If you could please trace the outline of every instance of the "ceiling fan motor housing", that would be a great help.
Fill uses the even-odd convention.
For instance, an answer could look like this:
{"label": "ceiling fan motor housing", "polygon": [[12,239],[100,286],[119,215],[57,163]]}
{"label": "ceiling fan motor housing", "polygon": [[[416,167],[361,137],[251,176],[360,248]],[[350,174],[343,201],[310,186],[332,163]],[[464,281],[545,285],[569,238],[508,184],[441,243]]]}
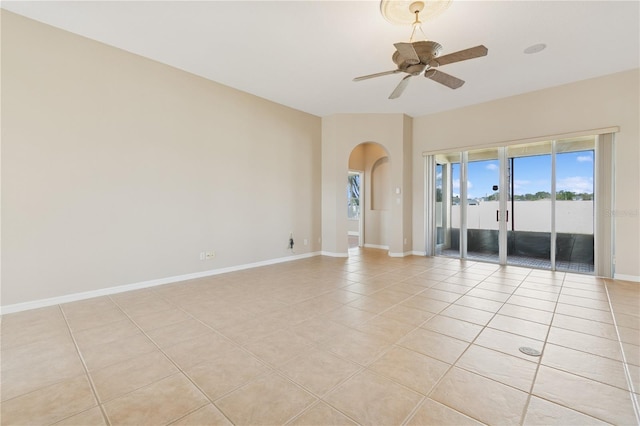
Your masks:
{"label": "ceiling fan motor housing", "polygon": [[[439,43],[432,41],[418,41],[412,43],[414,49],[420,60],[420,64],[423,65],[423,70],[425,65],[429,65],[430,61],[439,55],[443,47]],[[396,50],[392,56],[392,60],[401,70],[406,71],[412,66],[416,64],[407,58],[404,57]]]}

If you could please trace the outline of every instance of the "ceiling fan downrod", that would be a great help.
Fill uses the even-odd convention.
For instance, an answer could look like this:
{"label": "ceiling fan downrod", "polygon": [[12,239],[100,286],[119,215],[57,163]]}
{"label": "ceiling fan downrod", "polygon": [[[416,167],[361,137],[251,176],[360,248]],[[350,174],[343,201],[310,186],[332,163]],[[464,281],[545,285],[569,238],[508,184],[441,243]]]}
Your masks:
{"label": "ceiling fan downrod", "polygon": [[412,2],[408,9],[415,14],[415,19],[412,25],[413,27],[409,42],[413,43],[416,35],[416,31],[419,29],[422,35],[426,41],[426,35],[422,28],[422,23],[419,18],[419,14],[424,8],[424,3],[421,1]]}

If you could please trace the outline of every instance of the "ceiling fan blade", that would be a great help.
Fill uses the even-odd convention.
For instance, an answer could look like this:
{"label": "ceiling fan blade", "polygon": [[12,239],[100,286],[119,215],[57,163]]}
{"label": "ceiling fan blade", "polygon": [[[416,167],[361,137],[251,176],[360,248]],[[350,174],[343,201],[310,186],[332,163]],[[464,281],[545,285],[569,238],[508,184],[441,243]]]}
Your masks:
{"label": "ceiling fan blade", "polygon": [[402,71],[398,69],[395,70],[382,72],[369,75],[362,76],[354,78],[353,81],[359,81],[377,77],[382,76],[393,74],[400,72]]}
{"label": "ceiling fan blade", "polygon": [[394,44],[394,45],[399,53],[405,60],[405,62],[416,64],[420,63],[420,60],[414,48],[412,43],[406,43],[400,42]]}
{"label": "ceiling fan blade", "polygon": [[462,86],[465,82],[465,81],[443,72],[434,69],[430,69],[425,72],[425,77],[429,78],[452,89],[456,89]]}
{"label": "ceiling fan blade", "polygon": [[395,99],[401,96],[401,95],[407,86],[409,81],[409,78],[413,76],[411,75],[406,75],[400,82],[396,87],[392,93],[390,94],[389,99]]}
{"label": "ceiling fan blade", "polygon": [[474,47],[456,52],[432,59],[429,64],[430,66],[435,67],[444,65],[456,62],[472,59],[479,57],[486,56],[489,50],[483,45],[479,45]]}

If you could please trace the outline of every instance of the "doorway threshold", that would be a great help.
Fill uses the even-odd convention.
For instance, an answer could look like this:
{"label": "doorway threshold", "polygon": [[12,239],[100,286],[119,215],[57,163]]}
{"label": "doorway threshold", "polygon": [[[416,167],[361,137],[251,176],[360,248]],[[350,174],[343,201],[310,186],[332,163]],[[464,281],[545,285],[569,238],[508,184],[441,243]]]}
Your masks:
{"label": "doorway threshold", "polygon": [[[551,270],[551,262],[547,259],[542,259],[525,256],[509,255],[508,261],[508,265],[513,266],[518,266],[536,269]],[[556,261],[556,270],[560,272],[567,272],[594,275],[594,265],[588,263],[564,261]],[[470,260],[498,264],[499,262],[498,254],[488,253],[467,253],[467,259]],[[452,258],[460,258],[458,250],[445,250],[440,251],[437,255]]]}

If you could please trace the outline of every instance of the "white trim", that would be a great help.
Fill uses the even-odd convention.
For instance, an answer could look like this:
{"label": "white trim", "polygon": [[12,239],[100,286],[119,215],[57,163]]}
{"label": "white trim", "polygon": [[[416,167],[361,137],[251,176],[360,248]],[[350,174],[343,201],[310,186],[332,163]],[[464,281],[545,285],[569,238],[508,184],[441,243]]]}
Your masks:
{"label": "white trim", "polygon": [[[508,231],[508,224],[507,220],[508,214],[508,199],[510,184],[509,180],[507,150],[505,147],[498,147],[497,151],[499,163],[499,216],[498,214],[499,221],[498,248],[499,264],[506,265],[508,256],[507,253],[508,247],[508,241],[507,237]],[[469,195],[465,194],[465,201],[467,200]],[[513,220],[513,211],[512,213],[512,222]],[[465,230],[465,235],[467,234],[467,230]]]}
{"label": "white trim", "polygon": [[[468,201],[468,197],[467,193],[468,189],[468,151],[462,151],[460,154],[460,185],[459,189],[460,195],[459,194],[460,199],[459,203],[460,207],[459,245],[460,255],[463,259],[467,257],[468,233],[467,213]],[[453,173],[451,173],[451,178],[453,177]]]}
{"label": "white trim", "polygon": [[108,295],[173,283],[211,276],[248,269],[308,258],[320,255],[327,255],[323,252],[312,252],[308,253],[235,266],[169,277],[112,287],[60,296],[3,306],[0,307],[0,314],[3,315],[33,309],[77,301]]}
{"label": "white trim", "polygon": [[369,248],[380,249],[389,250],[389,246],[385,245],[366,244],[365,244],[364,245],[365,248]]}
{"label": "white trim", "polygon": [[422,155],[425,156],[461,151],[469,151],[486,148],[492,148],[508,146],[563,139],[567,139],[588,136],[595,136],[600,134],[615,133],[620,131],[619,126],[611,126],[613,127],[608,127],[575,132],[518,139],[475,145],[466,145],[459,147],[453,147],[432,151],[423,151]]}
{"label": "white trim", "polygon": [[423,196],[424,206],[424,243],[425,253],[435,253],[437,244],[436,237],[436,211],[436,199],[435,194],[437,191],[435,187],[436,185],[436,165],[434,156],[424,157],[424,174],[423,178],[425,183]]}
{"label": "white trim", "polygon": [[366,201],[365,196],[366,192],[365,183],[365,171],[359,171],[359,179],[360,183],[359,194],[359,204],[361,208],[359,218],[358,237],[358,246],[360,247],[364,245],[365,229],[364,225],[365,217],[365,211]]}
{"label": "white trim", "polygon": [[423,251],[413,250],[409,253],[412,255],[419,256],[427,256],[427,255],[426,251]]}
{"label": "white trim", "polygon": [[[357,231],[348,231],[348,235],[351,236],[358,236],[361,234]],[[348,219],[351,220],[353,219]]]}
{"label": "white trim", "polygon": [[337,253],[325,251],[321,251],[320,254],[324,256],[340,258],[345,258],[349,257],[348,254],[349,253]]}
{"label": "white trim", "polygon": [[396,253],[390,252],[387,254],[391,257],[405,257],[410,256],[414,253],[411,251],[407,251],[409,252]]}
{"label": "white trim", "polygon": [[550,253],[551,270],[556,271],[557,244],[556,219],[556,206],[557,198],[556,190],[557,180],[557,156],[557,140],[553,140],[551,143],[551,210],[550,214],[551,218]]}
{"label": "white trim", "polygon": [[614,279],[619,280],[629,281],[634,282],[639,282],[640,284],[640,276],[629,275],[621,274],[616,274],[618,273],[614,274]]}

